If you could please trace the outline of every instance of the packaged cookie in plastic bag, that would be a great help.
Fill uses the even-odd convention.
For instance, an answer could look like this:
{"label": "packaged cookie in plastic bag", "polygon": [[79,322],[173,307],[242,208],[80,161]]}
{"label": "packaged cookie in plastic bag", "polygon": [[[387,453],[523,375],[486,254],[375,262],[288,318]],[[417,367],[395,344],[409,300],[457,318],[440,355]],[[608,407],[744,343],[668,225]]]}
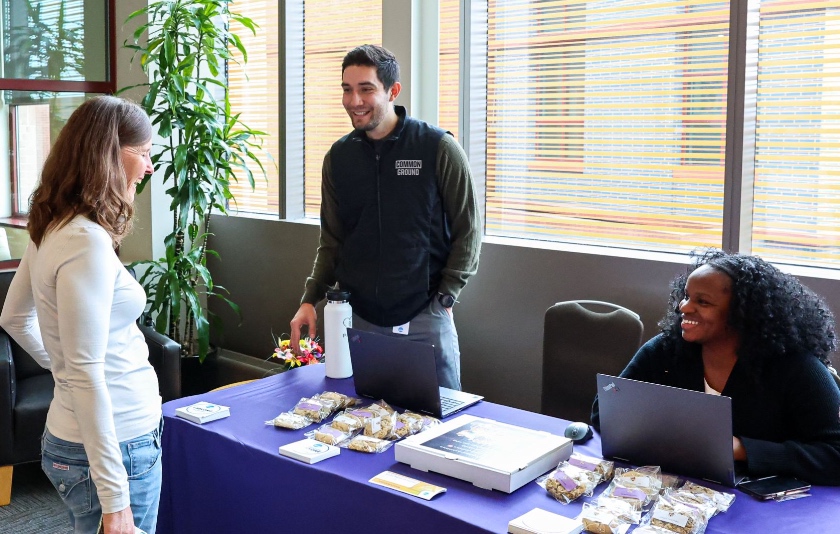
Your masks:
{"label": "packaged cookie in plastic bag", "polygon": [[559,502],[567,504],[582,496],[591,496],[600,479],[600,475],[595,472],[584,469],[563,461],[558,467],[547,475],[538,478],[537,483]]}
{"label": "packaged cookie in plastic bag", "polygon": [[624,521],[635,525],[641,523],[643,512],[638,503],[630,500],[614,498],[603,493],[592,503],[601,508],[607,509],[621,517]]}
{"label": "packaged cookie in plastic bag", "polygon": [[715,502],[718,512],[726,512],[730,507],[734,501],[736,496],[732,493],[717,491],[690,481],[686,481],[680,488],[682,490],[700,494],[708,496]]}
{"label": "packaged cookie in plastic bag", "polygon": [[310,398],[303,398],[297,403],[292,411],[296,414],[304,416],[314,422],[320,422],[329,416],[332,412],[334,404],[332,402],[322,401],[316,397]]}
{"label": "packaged cookie in plastic bag", "polygon": [[304,434],[308,437],[330,445],[337,445],[351,437],[354,433],[350,432],[346,432],[325,424],[315,430]]}
{"label": "packaged cookie in plastic bag", "polygon": [[336,392],[325,391],[316,396],[319,400],[333,403],[333,411],[343,410],[348,407],[353,406],[357,403],[358,399]]}
{"label": "packaged cookie in plastic bag", "polygon": [[573,451],[567,463],[598,474],[599,482],[608,481],[612,478],[614,471],[614,462],[581,454]]}
{"label": "packaged cookie in plastic bag", "polygon": [[363,408],[381,416],[387,416],[395,413],[396,412],[388,403],[383,400],[380,400],[376,402],[366,406]]}
{"label": "packaged cookie in plastic bag", "polygon": [[626,520],[621,514],[610,508],[597,505],[590,503],[584,503],[581,512],[578,517],[582,524],[584,531],[599,534],[625,534],[631,526],[631,523]]}
{"label": "packaged cookie in plastic bag", "polygon": [[342,442],[339,446],[352,450],[369,453],[378,453],[383,452],[391,447],[394,441],[376,438],[360,434],[347,441]]}
{"label": "packaged cookie in plastic bag", "polygon": [[395,439],[394,429],[397,421],[397,413],[392,413],[376,417],[366,419],[364,423],[364,429],[363,431],[365,436],[381,439]]}
{"label": "packaged cookie in plastic bag", "polygon": [[633,534],[672,534],[670,530],[664,529],[656,526],[650,525],[643,525],[636,528],[633,532]]}
{"label": "packaged cookie in plastic bag", "polygon": [[364,419],[358,415],[354,414],[349,409],[336,415],[330,423],[332,427],[345,432],[351,432],[362,429],[364,426]]}
{"label": "packaged cookie in plastic bag", "polygon": [[648,524],[661,528],[673,533],[682,534],[702,534],[705,530],[707,523],[701,512],[697,509],[675,501],[663,496],[655,504],[648,518]]}
{"label": "packaged cookie in plastic bag", "polygon": [[698,510],[706,522],[719,512],[712,497],[708,495],[680,489],[669,489],[662,493],[663,498],[667,498],[671,501],[680,503]]}
{"label": "packaged cookie in plastic bag", "polygon": [[617,468],[612,481],[602,495],[613,498],[625,500],[635,505],[639,509],[643,509],[658,498],[661,487],[661,469],[657,466],[644,466],[636,468]]}
{"label": "packaged cookie in plastic bag", "polygon": [[417,422],[416,420],[404,418],[401,413],[397,417],[394,428],[394,436],[397,438],[403,438],[416,433],[422,429],[422,422]]}
{"label": "packaged cookie in plastic bag", "polygon": [[379,412],[371,410],[367,408],[353,408],[344,411],[343,413],[360,419],[362,422],[362,426],[364,426],[364,421],[370,418],[380,417],[381,415]]}
{"label": "packaged cookie in plastic bag", "polygon": [[291,412],[283,412],[272,420],[265,423],[280,428],[292,429],[295,430],[300,429],[312,424],[311,420],[301,415]]}

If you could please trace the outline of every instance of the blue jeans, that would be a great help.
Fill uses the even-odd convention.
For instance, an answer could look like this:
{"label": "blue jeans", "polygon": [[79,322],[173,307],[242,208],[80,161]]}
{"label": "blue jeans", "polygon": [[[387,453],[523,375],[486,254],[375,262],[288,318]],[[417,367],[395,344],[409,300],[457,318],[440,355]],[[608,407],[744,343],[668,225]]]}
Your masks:
{"label": "blue jeans", "polygon": [[435,296],[430,302],[427,307],[410,321],[407,335],[393,333],[393,327],[381,327],[368,322],[353,313],[353,327],[366,331],[397,337],[413,341],[431,344],[436,347],[436,363],[439,386],[457,390],[461,390],[460,369],[460,354],[458,336],[453,317],[439,302]]}
{"label": "blue jeans", "polygon": [[[83,445],[66,441],[55,437],[46,428],[42,440],[42,468],[68,508],[75,534],[96,534],[102,512],[96,489],[91,479],[88,459]],[[120,443],[124,466],[128,475],[131,509],[136,527],[149,534],[155,533],[162,477],[161,446],[161,434],[163,423],[162,418],[159,428],[149,433]]]}

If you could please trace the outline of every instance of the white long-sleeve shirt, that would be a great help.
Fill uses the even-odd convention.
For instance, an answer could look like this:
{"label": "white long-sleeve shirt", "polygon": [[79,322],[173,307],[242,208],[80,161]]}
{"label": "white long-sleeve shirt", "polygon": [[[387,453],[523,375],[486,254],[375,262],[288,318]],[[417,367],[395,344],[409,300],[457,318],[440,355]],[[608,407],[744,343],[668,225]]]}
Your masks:
{"label": "white long-sleeve shirt", "polygon": [[157,429],[161,416],[161,401],[156,374],[148,359],[148,348],[136,322],[144,308],[146,297],[142,288],[120,262],[114,251],[109,235],[101,226],[79,215],[62,228],[47,233],[38,248],[30,241],[9,290],[0,318],[0,325],[31,355],[44,367],[50,367],[55,381],[55,393],[47,416],[47,429],[62,440],[83,444],[91,466],[91,474],[104,513],[117,512],[129,506],[129,488],[119,443]]}

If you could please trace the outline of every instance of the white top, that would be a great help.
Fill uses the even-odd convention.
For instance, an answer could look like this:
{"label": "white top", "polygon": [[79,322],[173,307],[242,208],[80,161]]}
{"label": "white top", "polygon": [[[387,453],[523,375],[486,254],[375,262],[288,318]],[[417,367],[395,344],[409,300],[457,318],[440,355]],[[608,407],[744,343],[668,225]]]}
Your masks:
{"label": "white top", "polygon": [[720,396],[722,393],[712,388],[709,384],[704,377],[704,385],[705,393]]}
{"label": "white top", "polygon": [[0,324],[42,367],[51,368],[55,382],[55,393],[47,416],[47,429],[58,438],[84,445],[91,467],[91,474],[104,513],[117,512],[129,506],[129,488],[119,443],[150,432],[158,427],[161,416],[161,404],[156,373],[148,360],[148,348],[136,321],[144,309],[146,297],[142,288],[120,262],[114,251],[111,238],[102,227],[84,217],[78,216],[60,230],[47,232],[39,248],[30,241],[9,290],[0,318]]}

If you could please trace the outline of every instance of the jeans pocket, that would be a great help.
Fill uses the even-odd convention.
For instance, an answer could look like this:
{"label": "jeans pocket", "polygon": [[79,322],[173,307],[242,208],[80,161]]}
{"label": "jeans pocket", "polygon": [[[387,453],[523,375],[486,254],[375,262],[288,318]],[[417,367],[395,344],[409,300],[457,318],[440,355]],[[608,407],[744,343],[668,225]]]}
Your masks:
{"label": "jeans pocket", "polygon": [[160,442],[150,435],[148,435],[127,444],[128,460],[128,476],[129,480],[133,480],[141,478],[154,468],[156,464],[160,461],[161,451]]}
{"label": "jeans pocket", "polygon": [[42,469],[67,506],[76,516],[88,513],[92,510],[90,469],[86,463],[81,464],[71,460],[50,454],[48,451],[43,451],[41,461]]}

